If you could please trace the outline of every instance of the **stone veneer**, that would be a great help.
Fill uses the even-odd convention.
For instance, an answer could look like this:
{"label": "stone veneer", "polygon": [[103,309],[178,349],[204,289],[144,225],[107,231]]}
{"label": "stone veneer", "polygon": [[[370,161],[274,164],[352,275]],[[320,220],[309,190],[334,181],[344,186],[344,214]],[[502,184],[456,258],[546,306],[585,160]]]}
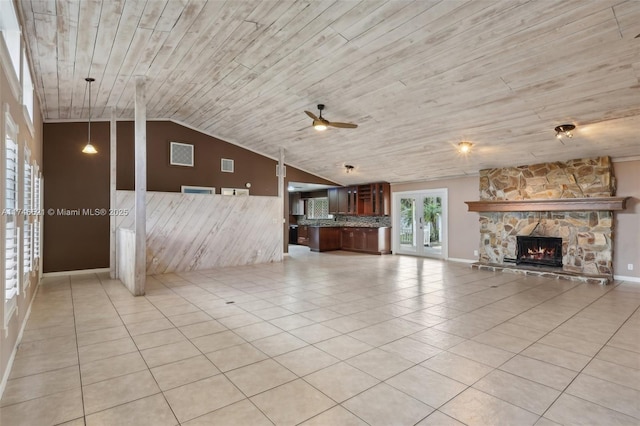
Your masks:
{"label": "stone veneer", "polygon": [[[512,264],[516,256],[516,235],[559,237],[563,240],[563,271],[575,275],[612,277],[613,211],[575,211],[555,212],[480,212],[480,228],[481,238],[479,256],[479,264],[503,265]],[[593,158],[515,167],[480,170],[480,200],[511,200],[607,197],[615,195],[615,181],[610,157]]]}

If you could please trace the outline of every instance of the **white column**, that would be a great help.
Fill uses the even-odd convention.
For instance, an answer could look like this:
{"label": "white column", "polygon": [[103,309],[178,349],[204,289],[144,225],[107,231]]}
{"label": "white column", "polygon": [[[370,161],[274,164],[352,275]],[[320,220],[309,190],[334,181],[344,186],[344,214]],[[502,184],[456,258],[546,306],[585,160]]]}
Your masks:
{"label": "white column", "polygon": [[144,295],[145,291],[146,271],[146,177],[147,170],[146,163],[146,112],[145,79],[142,75],[136,78],[135,103],[135,240],[135,275],[134,296]]}
{"label": "white column", "polygon": [[[280,206],[279,217],[283,227],[280,234],[281,236],[280,247],[282,247],[282,253],[284,253],[285,233],[288,233],[288,229],[284,229],[287,225],[287,221],[284,215],[285,213],[284,204],[285,206],[285,177],[284,158],[285,156],[283,147],[280,147],[279,153],[278,172],[278,196],[280,199]],[[282,260],[282,254],[280,258]]]}
{"label": "white column", "polygon": [[[110,130],[110,202],[109,207],[112,211],[116,209],[116,180],[117,138],[116,131],[117,127],[116,122],[116,111],[115,107],[111,107]],[[110,216],[110,278],[115,279],[117,275],[116,254],[116,217],[113,215]]]}

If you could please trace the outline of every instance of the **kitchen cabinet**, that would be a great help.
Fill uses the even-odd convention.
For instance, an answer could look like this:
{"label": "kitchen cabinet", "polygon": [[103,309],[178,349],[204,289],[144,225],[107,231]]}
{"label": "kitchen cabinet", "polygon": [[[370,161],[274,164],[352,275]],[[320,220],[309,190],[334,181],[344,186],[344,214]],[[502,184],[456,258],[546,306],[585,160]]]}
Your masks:
{"label": "kitchen cabinet", "polygon": [[358,186],[349,186],[351,187],[332,188],[328,190],[329,214],[336,214],[353,215],[357,214],[358,199],[357,198]]}
{"label": "kitchen cabinet", "polygon": [[385,182],[358,185],[358,196],[357,215],[375,216],[390,215],[390,210],[391,204],[390,199],[391,197],[390,184]]}
{"label": "kitchen cabinet", "polygon": [[355,215],[370,216],[377,216],[390,215],[391,207],[391,197],[390,184],[385,182],[338,188],[332,188],[328,190],[329,206],[329,214],[336,214]]}
{"label": "kitchen cabinet", "polygon": [[298,234],[297,241],[299,245],[303,245],[308,246],[309,244],[309,236],[308,232],[309,228],[308,225],[299,225],[298,228]]}
{"label": "kitchen cabinet", "polygon": [[329,214],[337,214],[341,213],[339,209],[339,193],[341,188],[330,188],[327,190],[329,209]]}
{"label": "kitchen cabinet", "polygon": [[343,227],[341,230],[341,236],[342,240],[341,249],[345,250],[376,254],[386,254],[391,253],[390,238],[390,228],[386,227],[378,228],[350,227]]}
{"label": "kitchen cabinet", "polygon": [[304,215],[304,200],[300,198],[302,197],[300,193],[292,193],[290,196],[290,211],[291,215]]}
{"label": "kitchen cabinet", "polygon": [[328,227],[310,226],[308,230],[309,240],[309,246],[311,251],[318,252],[333,250],[339,250],[341,247],[341,237],[340,228],[336,227]]}

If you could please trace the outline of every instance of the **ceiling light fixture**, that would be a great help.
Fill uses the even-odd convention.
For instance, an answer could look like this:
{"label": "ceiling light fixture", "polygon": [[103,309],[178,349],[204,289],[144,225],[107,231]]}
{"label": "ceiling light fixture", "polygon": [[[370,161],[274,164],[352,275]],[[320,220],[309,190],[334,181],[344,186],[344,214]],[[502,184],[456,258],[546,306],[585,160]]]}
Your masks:
{"label": "ceiling light fixture", "polygon": [[572,124],[564,124],[559,126],[555,127],[556,136],[558,139],[562,139],[564,135],[565,136],[569,138],[573,137],[572,131],[574,130],[576,126]]}
{"label": "ceiling light fixture", "polygon": [[88,85],[89,99],[89,109],[88,132],[88,138],[86,146],[83,148],[82,152],[86,154],[95,154],[98,152],[95,147],[91,143],[91,83],[96,80],[93,78],[88,77],[84,79],[86,80]]}
{"label": "ceiling light fixture", "polygon": [[326,124],[319,120],[314,120],[313,122],[313,126],[315,130],[319,131],[323,131],[327,129],[327,128]]}
{"label": "ceiling light fixture", "polygon": [[473,143],[467,141],[463,141],[458,143],[458,151],[463,154],[466,154],[470,152],[473,145]]}
{"label": "ceiling light fixture", "polygon": [[345,167],[345,172],[348,174],[352,172],[354,168],[354,166],[347,164],[343,167]]}

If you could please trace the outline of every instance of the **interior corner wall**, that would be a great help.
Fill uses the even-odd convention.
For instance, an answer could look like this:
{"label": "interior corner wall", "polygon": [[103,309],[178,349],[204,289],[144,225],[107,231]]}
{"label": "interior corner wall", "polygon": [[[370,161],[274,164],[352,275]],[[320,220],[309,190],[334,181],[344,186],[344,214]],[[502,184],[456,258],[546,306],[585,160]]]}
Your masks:
{"label": "interior corner wall", "polygon": [[[630,277],[640,282],[640,160],[630,161],[613,162],[614,174],[617,184],[616,197],[631,197],[626,204],[626,210],[614,212],[614,234],[613,261],[614,277]],[[633,265],[633,270],[628,269],[629,264]]]}
{"label": "interior corner wall", "polygon": [[[109,122],[91,122],[92,143],[99,152],[95,155],[88,155],[81,152],[87,141],[87,122],[44,123],[44,167],[46,174],[44,189],[44,210],[53,209],[51,215],[44,214],[43,272],[54,272],[104,268],[109,267],[109,217],[84,213],[109,208]],[[164,121],[148,121],[147,126],[147,191],[180,192],[182,185],[214,187],[219,195],[221,188],[244,188],[251,182],[250,195],[276,196],[278,184],[276,173],[277,161],[172,122]],[[117,126],[117,190],[134,190],[134,121],[118,121]],[[169,165],[169,142],[180,142],[194,145],[194,168]],[[287,167],[287,181],[292,181],[333,184],[333,183],[291,167]],[[234,159],[234,173],[221,172],[221,158]]]}

